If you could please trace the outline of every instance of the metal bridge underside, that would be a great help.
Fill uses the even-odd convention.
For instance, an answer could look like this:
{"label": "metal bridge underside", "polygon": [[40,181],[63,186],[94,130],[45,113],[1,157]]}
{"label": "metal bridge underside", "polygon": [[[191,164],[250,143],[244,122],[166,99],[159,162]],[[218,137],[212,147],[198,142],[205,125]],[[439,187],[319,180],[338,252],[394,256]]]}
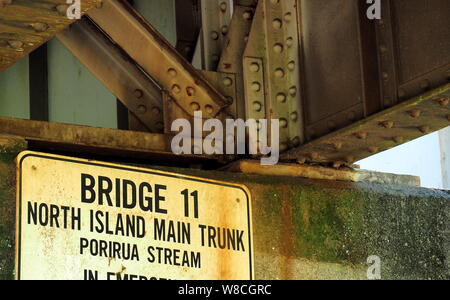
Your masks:
{"label": "metal bridge underside", "polygon": [[[0,118],[0,133],[22,136],[35,143],[50,144],[55,148],[82,147],[134,152],[143,155],[170,155],[170,122],[181,117],[192,120],[194,111],[200,110],[206,118],[280,119],[282,160],[287,162],[318,163],[338,168],[402,144],[450,125],[450,2],[446,0],[382,0],[382,20],[367,20],[365,1],[351,0],[192,0],[176,0],[176,10],[178,43],[174,48],[126,0],[82,0],[83,19],[75,22],[66,18],[67,3],[63,0],[0,0],[0,71],[3,71],[55,36],[124,104],[129,114],[129,131],[100,129],[27,120]],[[210,157],[206,159],[225,160],[220,157]]]}

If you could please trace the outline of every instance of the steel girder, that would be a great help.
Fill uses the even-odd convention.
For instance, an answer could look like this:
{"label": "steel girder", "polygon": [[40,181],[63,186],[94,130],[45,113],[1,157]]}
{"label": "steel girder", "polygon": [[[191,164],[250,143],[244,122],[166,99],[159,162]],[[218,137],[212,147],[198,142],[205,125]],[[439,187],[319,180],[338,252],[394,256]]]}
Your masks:
{"label": "steel girder", "polygon": [[[149,87],[156,82],[163,92],[165,130],[173,118],[181,116],[191,117],[194,110],[202,110],[207,117],[241,117],[261,119],[280,118],[282,160],[328,164],[338,167],[372,155],[449,125],[450,33],[450,3],[445,0],[430,0],[426,6],[421,0],[382,0],[382,19],[377,21],[367,20],[365,3],[355,0],[282,0],[235,1],[233,7],[227,2],[214,1],[200,8],[194,3],[190,13],[193,28],[199,29],[199,17],[194,15],[200,10],[203,22],[198,52],[210,70],[206,73],[195,70],[185,58],[190,59],[193,52],[180,54],[171,46],[135,11],[124,1],[112,0],[89,12],[90,17],[114,43],[108,47],[121,48],[136,65],[133,77],[143,78],[147,75],[153,78],[141,82]],[[121,95],[110,83],[110,88],[133,112],[143,104],[129,96],[134,87],[127,87],[126,95]],[[161,119],[148,120],[149,115],[141,115],[143,121],[152,126]],[[116,79],[127,70],[117,66]],[[194,38],[189,36],[189,47],[195,44]],[[150,101],[146,106],[158,105],[157,101]],[[99,75],[105,83],[106,75]]]}

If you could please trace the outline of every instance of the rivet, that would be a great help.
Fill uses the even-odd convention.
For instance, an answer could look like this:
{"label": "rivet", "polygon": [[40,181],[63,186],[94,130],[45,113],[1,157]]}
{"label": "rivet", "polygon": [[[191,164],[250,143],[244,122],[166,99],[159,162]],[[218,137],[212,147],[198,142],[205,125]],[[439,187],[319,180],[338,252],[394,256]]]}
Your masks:
{"label": "rivet", "polygon": [[446,97],[448,98],[441,97],[443,98],[436,99],[435,101],[436,101],[442,106],[448,106],[449,102],[450,102],[450,98]]}
{"label": "rivet", "polygon": [[290,117],[293,122],[296,122],[298,119],[298,113],[296,112],[292,112],[294,113],[291,113]]}
{"label": "rivet", "polygon": [[289,93],[291,97],[295,97],[297,94],[297,87],[294,86],[289,89]]}
{"label": "rivet", "polygon": [[233,84],[233,80],[229,77],[226,77],[225,79],[224,77],[223,84],[228,87],[232,85]]}
{"label": "rivet", "polygon": [[258,82],[253,82],[251,86],[252,91],[257,92],[259,92],[261,89],[261,84]]}
{"label": "rivet", "polygon": [[228,26],[224,25],[223,27],[222,25],[221,31],[223,35],[227,35],[229,30]]}
{"label": "rivet", "polygon": [[389,78],[389,74],[387,72],[383,72],[382,75],[384,81],[387,81]]}
{"label": "rivet", "polygon": [[200,105],[196,102],[192,102],[190,105],[191,109],[195,112],[200,110]]}
{"label": "rivet", "polygon": [[282,118],[278,121],[280,122],[280,127],[283,128],[287,128],[288,126],[288,121],[286,119]]}
{"label": "rivet", "polygon": [[274,52],[280,54],[278,53],[282,53],[284,48],[282,44],[276,43],[278,44],[275,44],[273,48]]}
{"label": "rivet", "polygon": [[404,138],[400,136],[395,136],[397,137],[393,137],[393,140],[394,142],[400,144],[398,143],[402,143],[404,142]]}
{"label": "rivet", "polygon": [[288,47],[292,47],[294,44],[294,39],[291,37],[289,37],[288,39],[287,37],[286,44]]}
{"label": "rivet", "polygon": [[179,94],[181,91],[181,89],[179,85],[173,85],[172,88],[172,92],[175,94]]}
{"label": "rivet", "polygon": [[249,68],[251,72],[259,72],[260,68],[259,64],[257,63],[251,63]]}
{"label": "rivet", "polygon": [[226,11],[228,7],[227,3],[226,2],[222,2],[220,5],[220,9],[222,12],[226,12]]}
{"label": "rivet", "polygon": [[262,109],[262,104],[260,102],[256,101],[254,102],[253,103],[253,108],[256,112],[260,112]]}
{"label": "rivet", "polygon": [[428,126],[422,126],[418,128],[422,133],[426,134],[430,132],[431,130],[432,129]]}
{"label": "rivet", "polygon": [[286,22],[290,22],[292,19],[292,14],[293,13],[289,12],[284,15],[284,19]]}
{"label": "rivet", "polygon": [[56,6],[56,11],[57,11],[59,15],[64,16],[68,15],[67,14],[67,11],[69,7],[70,6],[63,4],[61,4]]}
{"label": "rivet", "polygon": [[177,75],[177,71],[175,69],[171,68],[168,70],[168,74],[172,77],[176,77]]}
{"label": "rivet", "polygon": [[312,152],[309,156],[312,161],[314,161],[318,159],[319,158],[319,154],[316,152]]}
{"label": "rivet", "polygon": [[144,105],[139,105],[137,110],[139,114],[145,114],[147,111],[147,107]]}
{"label": "rivet", "polygon": [[44,23],[37,22],[39,23],[35,23],[31,24],[31,27],[37,32],[44,32],[48,30],[49,26],[48,24]]}
{"label": "rivet", "polygon": [[187,95],[191,97],[193,97],[195,94],[195,89],[192,87],[187,87],[186,90]]}
{"label": "rivet", "polygon": [[422,112],[421,110],[416,110],[418,109],[414,110],[408,111],[408,114],[413,118],[417,118],[421,116]]}
{"label": "rivet", "polygon": [[274,19],[272,22],[273,28],[276,29],[281,29],[282,25],[282,21],[279,19]]}
{"label": "rivet", "polygon": [[359,139],[363,140],[367,139],[368,135],[368,133],[364,132],[357,132],[356,134],[355,132],[355,136]]}
{"label": "rivet", "polygon": [[283,93],[279,93],[276,97],[277,101],[281,103],[285,103],[287,99],[286,95]]}
{"label": "rivet", "polygon": [[16,50],[23,50],[24,43],[20,41],[13,40],[9,40],[11,41],[8,41],[8,45],[12,48]]}
{"label": "rivet", "polygon": [[380,125],[381,126],[385,128],[390,129],[394,127],[395,123],[394,121],[383,121],[385,122],[381,122]]}
{"label": "rivet", "polygon": [[143,91],[139,89],[136,89],[133,93],[135,97],[135,98],[140,99],[144,96],[144,95]]}
{"label": "rivet", "polygon": [[379,152],[379,148],[374,146],[370,147],[368,149],[370,153],[375,153]]}
{"label": "rivet", "polygon": [[342,167],[345,163],[340,161],[335,161],[337,162],[333,162],[333,167],[334,169],[338,169]]}
{"label": "rivet", "polygon": [[301,157],[297,158],[297,163],[300,164],[305,164],[306,162],[306,158],[304,157]]}
{"label": "rivet", "polygon": [[244,21],[245,20],[251,20],[253,16],[253,13],[250,11],[245,11],[243,14]]}
{"label": "rivet", "polygon": [[342,149],[343,143],[341,142],[335,142],[331,143],[331,146],[336,150],[338,150]]}
{"label": "rivet", "polygon": [[158,107],[153,107],[152,109],[152,113],[155,115],[159,115],[161,113],[161,109]]}
{"label": "rivet", "polygon": [[219,32],[213,31],[211,33],[211,39],[214,40],[218,40],[219,38],[219,34],[217,33]]}
{"label": "rivet", "polygon": [[382,53],[386,53],[388,49],[385,45],[380,45],[380,52]]}
{"label": "rivet", "polygon": [[205,106],[205,110],[208,114],[212,115],[214,110],[212,106],[211,105],[207,105]]}
{"label": "rivet", "polygon": [[285,74],[284,70],[280,68],[279,68],[275,70],[275,76],[279,78],[283,78]]}
{"label": "rivet", "polygon": [[294,71],[295,69],[295,63],[296,62],[292,61],[288,63],[288,68],[290,71]]}

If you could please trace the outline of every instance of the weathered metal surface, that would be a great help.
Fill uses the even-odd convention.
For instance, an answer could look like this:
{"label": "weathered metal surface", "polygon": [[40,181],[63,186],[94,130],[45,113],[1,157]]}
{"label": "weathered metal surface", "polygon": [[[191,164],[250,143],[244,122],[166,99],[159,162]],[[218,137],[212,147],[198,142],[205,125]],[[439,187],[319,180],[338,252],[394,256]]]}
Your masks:
{"label": "weathered metal surface", "polygon": [[202,23],[201,21],[200,0],[175,0],[177,37],[177,42],[176,47],[177,51],[185,57],[188,61],[192,61],[201,30]]}
{"label": "weathered metal surface", "polygon": [[300,2],[302,34],[302,56],[304,102],[306,134],[307,141],[312,140],[325,134],[348,125],[364,117],[364,109],[365,95],[364,90],[363,61],[361,51],[361,43],[359,29],[360,15],[366,12],[359,10],[358,1],[354,0],[337,0],[329,1],[306,0]]}
{"label": "weathered metal surface", "polygon": [[244,54],[244,81],[246,97],[247,117],[254,119],[280,119],[280,151],[284,152],[288,149],[300,145],[303,141],[303,116],[300,93],[301,92],[300,79],[299,38],[296,1],[277,1],[266,0],[259,1],[255,14],[252,27]]}
{"label": "weathered metal surface", "polygon": [[194,161],[203,159],[215,161],[219,158],[215,156],[204,157],[192,155],[188,155],[184,157],[180,157],[173,154],[171,148],[171,140],[172,136],[168,135],[110,129],[89,127],[56,123],[45,122],[15,119],[11,118],[0,118],[0,134],[14,135],[22,137],[32,145],[41,149],[64,151],[79,153],[84,152],[95,153],[98,155],[110,155],[132,159],[138,158],[143,159],[159,158],[163,157],[171,160],[190,160]]}
{"label": "weathered metal surface", "polygon": [[[69,19],[66,15],[68,7],[65,0],[47,0],[43,1],[37,0],[2,0],[0,3],[0,72],[3,71],[14,63],[27,55],[42,44],[46,42],[57,33],[65,28],[74,21]],[[90,9],[100,4],[102,0],[83,0],[81,3],[81,13],[84,14]]]}
{"label": "weathered metal surface", "polygon": [[[433,0],[429,1],[413,0],[390,1],[392,21],[394,27],[390,33],[393,37],[395,44],[396,72],[398,76],[392,80],[397,79],[398,94],[401,100],[404,100],[428,90],[445,84],[450,78],[450,2],[445,0]],[[384,29],[383,24],[379,24],[380,32]]]}
{"label": "weathered metal surface", "polygon": [[216,71],[218,66],[221,55],[223,50],[226,46],[227,36],[229,31],[229,27],[233,11],[233,1],[229,0],[201,0],[202,31],[202,43],[203,65],[203,69],[210,71]]}
{"label": "weathered metal surface", "polygon": [[159,87],[150,79],[106,37],[90,22],[86,19],[83,19],[57,35],[58,39],[128,108],[145,126],[149,132],[159,133],[163,132],[162,99],[162,93]]}
{"label": "weathered metal surface", "polygon": [[233,98],[233,104],[229,107],[228,112],[235,117],[245,119],[246,104],[245,102],[243,74],[243,57],[253,22],[253,16],[255,12],[255,8],[238,5],[234,5],[233,14],[227,33],[225,43],[217,70],[223,73],[233,73],[234,81],[227,83],[231,87],[233,87],[235,91],[235,95]]}
{"label": "weathered metal surface", "polygon": [[303,77],[306,135],[307,141],[311,141],[406,100],[448,83],[450,66],[450,20],[447,16],[450,12],[450,2],[443,0],[433,0],[429,1],[381,0],[382,20],[368,20],[366,15],[367,5],[361,1],[331,0],[306,0],[300,2],[301,16]]}
{"label": "weathered metal surface", "polygon": [[196,70],[147,22],[125,1],[111,0],[104,3],[101,8],[90,11],[89,16],[124,50],[163,88],[169,92],[171,96],[188,114],[193,115],[194,110],[191,103],[198,103],[205,116],[216,116],[230,103]]}
{"label": "weathered metal surface", "polygon": [[267,166],[261,165],[258,161],[248,160],[242,160],[233,163],[221,169],[223,171],[238,172],[246,174],[252,174],[268,176],[277,176],[300,177],[314,179],[359,182],[369,182],[385,184],[397,184],[413,186],[420,186],[420,177],[407,175],[390,174],[363,170],[356,170],[348,168],[334,169],[320,166],[316,166],[293,164],[278,164],[275,166]]}
{"label": "weathered metal surface", "polygon": [[332,164],[336,167],[347,164],[351,164],[359,160],[394,147],[450,125],[450,83],[442,87],[388,109],[355,123],[350,126],[327,135],[282,155],[283,160],[296,160],[301,163],[327,163]]}

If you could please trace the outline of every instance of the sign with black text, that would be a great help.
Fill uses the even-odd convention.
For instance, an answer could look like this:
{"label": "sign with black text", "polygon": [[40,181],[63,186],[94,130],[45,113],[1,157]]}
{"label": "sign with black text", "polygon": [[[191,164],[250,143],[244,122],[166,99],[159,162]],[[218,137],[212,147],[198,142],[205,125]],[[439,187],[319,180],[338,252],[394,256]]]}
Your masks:
{"label": "sign with black text", "polygon": [[153,279],[184,280],[244,280],[253,279],[251,223],[251,201],[248,190],[243,186],[166,172],[32,152],[24,152],[18,158],[18,199],[16,275],[18,279],[103,280],[149,280]]}

